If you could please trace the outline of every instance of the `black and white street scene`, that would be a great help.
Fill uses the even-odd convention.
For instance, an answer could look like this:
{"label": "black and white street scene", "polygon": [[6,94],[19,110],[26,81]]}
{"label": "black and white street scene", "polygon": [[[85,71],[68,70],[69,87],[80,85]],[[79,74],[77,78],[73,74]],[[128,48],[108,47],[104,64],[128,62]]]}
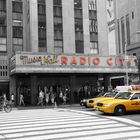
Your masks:
{"label": "black and white street scene", "polygon": [[0,0],[0,140],[93,140],[140,140],[140,11],[140,0]]}

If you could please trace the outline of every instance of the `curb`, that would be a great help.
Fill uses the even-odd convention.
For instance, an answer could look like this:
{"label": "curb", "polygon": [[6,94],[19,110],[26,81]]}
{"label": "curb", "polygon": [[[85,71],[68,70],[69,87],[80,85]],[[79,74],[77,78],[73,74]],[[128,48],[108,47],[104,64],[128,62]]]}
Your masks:
{"label": "curb", "polygon": [[[51,106],[23,106],[13,107],[13,110],[22,110],[35,109],[51,109],[56,107],[53,105],[49,105]],[[78,104],[73,104],[71,105],[61,105],[57,106],[57,108],[61,108],[74,107],[80,107],[80,105]]]}

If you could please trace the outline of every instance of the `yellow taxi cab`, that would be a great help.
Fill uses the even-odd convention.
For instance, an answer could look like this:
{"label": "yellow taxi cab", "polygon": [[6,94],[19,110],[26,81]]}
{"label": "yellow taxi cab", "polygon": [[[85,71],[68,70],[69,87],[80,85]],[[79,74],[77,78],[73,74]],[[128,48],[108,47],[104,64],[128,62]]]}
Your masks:
{"label": "yellow taxi cab", "polygon": [[136,90],[137,91],[132,90],[134,91],[127,91],[118,93],[115,97],[116,98],[114,98],[110,100],[106,100],[98,102],[95,107],[96,109],[97,110],[98,110],[105,113],[115,113],[117,115],[123,115],[128,111],[136,111],[140,110],[140,91]]}
{"label": "yellow taxi cab", "polygon": [[98,102],[104,100],[106,100],[114,98],[115,96],[118,92],[116,91],[111,91],[113,92],[108,92],[103,95],[103,96],[90,99],[91,100],[88,100],[86,104],[88,105],[86,106],[94,109],[94,105]]}
{"label": "yellow taxi cab", "polygon": [[97,102],[107,100],[113,99],[116,95],[117,93],[121,92],[121,93],[125,91],[140,90],[140,85],[129,85],[127,86],[116,86],[116,88],[110,92],[108,92],[101,96],[96,98],[88,99],[86,103],[86,107],[94,108],[92,109],[95,110],[95,106]]}

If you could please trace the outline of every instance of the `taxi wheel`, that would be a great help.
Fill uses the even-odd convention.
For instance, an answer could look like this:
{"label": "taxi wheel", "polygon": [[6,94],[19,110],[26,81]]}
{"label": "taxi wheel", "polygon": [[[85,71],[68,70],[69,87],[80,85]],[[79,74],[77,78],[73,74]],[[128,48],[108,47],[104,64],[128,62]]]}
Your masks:
{"label": "taxi wheel", "polygon": [[114,111],[115,115],[119,116],[124,115],[126,111],[124,106],[120,105],[118,106],[116,106]]}

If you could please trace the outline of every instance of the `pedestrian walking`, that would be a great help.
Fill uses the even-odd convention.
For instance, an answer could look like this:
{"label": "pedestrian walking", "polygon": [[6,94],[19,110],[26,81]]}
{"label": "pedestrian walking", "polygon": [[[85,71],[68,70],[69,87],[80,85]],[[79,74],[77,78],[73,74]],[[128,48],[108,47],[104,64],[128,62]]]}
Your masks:
{"label": "pedestrian walking", "polygon": [[41,89],[39,93],[39,96],[38,100],[39,98],[38,105],[42,105],[43,106],[44,93]]}
{"label": "pedestrian walking", "polygon": [[14,97],[14,93],[12,93],[11,96],[11,103],[13,106],[15,101]]}
{"label": "pedestrian walking", "polygon": [[49,93],[48,91],[45,95],[46,106],[49,102]]}
{"label": "pedestrian walking", "polygon": [[65,106],[67,99],[67,97],[66,92],[63,96],[63,103]]}
{"label": "pedestrian walking", "polygon": [[19,105],[24,105],[25,107],[24,98],[23,94],[20,94],[20,101]]}
{"label": "pedestrian walking", "polygon": [[51,96],[51,103],[54,104],[54,97],[55,99],[54,93],[51,93],[50,98]]}
{"label": "pedestrian walking", "polygon": [[57,108],[58,103],[58,99],[56,95],[56,94],[55,92],[54,99],[54,108]]}
{"label": "pedestrian walking", "polygon": [[60,100],[60,104],[64,103],[63,102],[63,92],[61,90],[59,96]]}

